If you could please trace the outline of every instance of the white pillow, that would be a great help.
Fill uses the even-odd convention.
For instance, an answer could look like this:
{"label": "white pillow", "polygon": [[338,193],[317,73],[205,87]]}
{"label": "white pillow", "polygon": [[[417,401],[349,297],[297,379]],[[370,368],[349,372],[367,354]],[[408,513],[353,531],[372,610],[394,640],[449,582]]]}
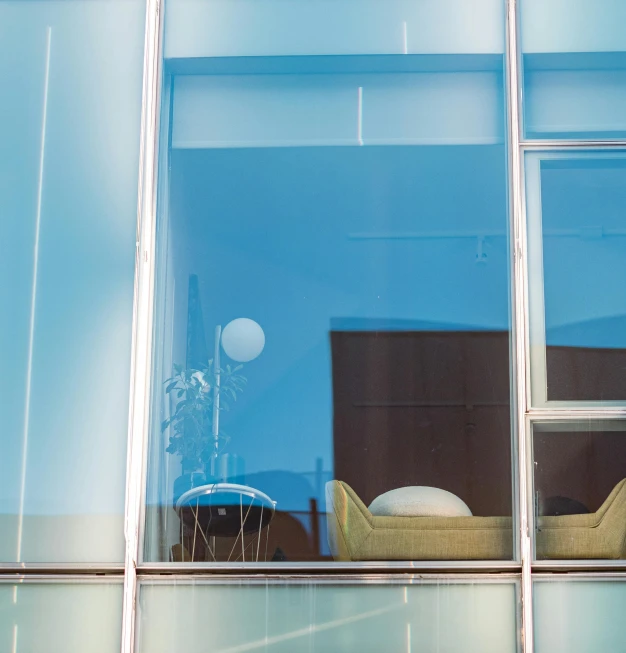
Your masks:
{"label": "white pillow", "polygon": [[369,509],[374,516],[390,516],[405,517],[426,516],[447,517],[472,516],[472,512],[462,499],[447,491],[433,487],[419,486],[408,486],[389,491],[379,496],[370,504]]}

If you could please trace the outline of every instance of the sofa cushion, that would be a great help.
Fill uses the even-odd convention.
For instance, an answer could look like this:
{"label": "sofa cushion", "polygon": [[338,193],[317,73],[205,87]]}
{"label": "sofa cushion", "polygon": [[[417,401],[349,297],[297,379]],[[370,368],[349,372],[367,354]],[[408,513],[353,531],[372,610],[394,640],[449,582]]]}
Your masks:
{"label": "sofa cushion", "polygon": [[432,487],[420,486],[410,486],[391,490],[379,496],[370,504],[369,509],[373,516],[415,517],[419,516],[456,517],[466,516],[471,517],[472,513],[464,501],[455,495],[445,490]]}

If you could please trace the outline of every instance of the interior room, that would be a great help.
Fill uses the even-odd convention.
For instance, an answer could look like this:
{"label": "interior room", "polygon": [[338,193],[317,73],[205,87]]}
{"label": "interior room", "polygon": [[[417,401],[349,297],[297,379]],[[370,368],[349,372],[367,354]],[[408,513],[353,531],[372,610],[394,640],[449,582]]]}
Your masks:
{"label": "interior room", "polygon": [[[174,365],[197,370],[215,357],[245,378],[245,385],[231,393],[226,410],[218,411],[222,476],[260,490],[276,505],[266,544],[268,560],[330,560],[325,483],[336,478],[348,483],[367,504],[385,492],[404,486],[431,486],[455,494],[478,516],[512,515],[509,356],[508,219],[505,185],[506,161],[499,90],[502,76],[491,71],[283,75],[175,76],[171,88],[171,146],[168,163],[169,187],[161,209],[166,269],[162,269],[161,295],[165,350],[161,355],[163,384],[154,389],[162,423],[176,407],[178,387],[168,393]],[[152,439],[159,475],[148,487],[157,518],[147,541],[149,554],[169,559],[192,554],[180,548],[181,528],[173,507],[191,480],[179,456],[164,452],[174,427],[170,424]],[[247,320],[263,343],[255,359],[242,363],[228,357],[227,335]],[[444,114],[460,88],[491,99],[491,110],[476,113],[469,102],[464,123]],[[425,121],[440,130],[439,139],[422,137]],[[427,93],[439,103],[421,109],[418,93]],[[408,119],[414,110],[423,111],[422,125]]]}

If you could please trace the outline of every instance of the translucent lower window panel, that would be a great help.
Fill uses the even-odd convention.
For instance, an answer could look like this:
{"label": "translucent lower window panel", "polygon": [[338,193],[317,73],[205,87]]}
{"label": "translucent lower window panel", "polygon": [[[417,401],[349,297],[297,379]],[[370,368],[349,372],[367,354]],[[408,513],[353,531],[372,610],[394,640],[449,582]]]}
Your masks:
{"label": "translucent lower window panel", "polygon": [[174,0],[166,6],[165,41],[166,58],[314,55],[415,54],[502,54],[504,50],[504,0],[473,0],[471,4],[461,0],[392,0],[382,3],[376,0],[362,0],[357,3],[350,0],[305,0],[301,2],[285,3],[278,0],[245,0],[235,3],[224,0]]}
{"label": "translucent lower window panel", "polygon": [[622,151],[569,151],[526,153],[525,164],[527,217],[528,222],[530,351],[532,402],[534,406],[607,406],[623,404],[626,400],[626,329],[626,293],[621,281],[626,273],[626,231],[623,218],[623,207],[626,200],[626,154]]}
{"label": "translucent lower window panel", "polygon": [[595,653],[601,651],[626,651],[626,623],[623,617],[623,607],[626,600],[626,583],[623,578],[607,579],[596,578],[583,580],[537,580],[533,583],[535,652],[540,653]]}
{"label": "translucent lower window panel", "polygon": [[9,653],[81,653],[85,651],[92,653],[118,653],[121,645],[121,633],[123,585],[121,579],[95,582],[84,580],[71,582],[67,581],[0,583],[0,650]]}
{"label": "translucent lower window panel", "polygon": [[237,653],[260,650],[270,653],[299,651],[345,653],[356,651],[368,652],[408,653],[422,650],[471,653],[512,653],[518,650],[517,584],[512,580],[481,583],[443,581],[421,584],[371,584],[320,582],[289,582],[285,584],[232,582],[226,583],[184,580],[173,582],[141,582],[138,651],[142,653],[168,653],[173,650],[194,650],[207,648],[218,653]]}
{"label": "translucent lower window panel", "polygon": [[140,0],[100,2],[0,2],[0,81],[5,92],[0,110],[0,315],[0,398],[3,423],[0,439],[0,559],[4,562],[122,562],[124,555],[123,525],[137,201],[145,3]]}
{"label": "translucent lower window panel", "polygon": [[626,38],[621,27],[626,19],[626,6],[619,0],[555,0],[548,2],[540,0],[523,0],[520,11],[524,93],[524,124],[527,138],[546,138],[601,139],[622,138],[626,137]]}
{"label": "translucent lower window panel", "polygon": [[534,479],[535,535],[536,556],[538,560],[577,560],[592,564],[600,562],[622,564],[626,556],[626,422],[618,420],[561,420],[556,422],[539,422],[532,425],[532,440]]}

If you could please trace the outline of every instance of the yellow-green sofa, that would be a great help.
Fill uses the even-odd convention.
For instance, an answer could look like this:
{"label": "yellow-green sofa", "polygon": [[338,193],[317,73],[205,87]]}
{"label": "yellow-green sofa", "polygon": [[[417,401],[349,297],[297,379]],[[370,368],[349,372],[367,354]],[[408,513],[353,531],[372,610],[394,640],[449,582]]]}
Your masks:
{"label": "yellow-green sofa", "polygon": [[[492,560],[512,559],[512,522],[510,517],[392,517],[374,516],[350,487],[345,483],[335,480],[326,485],[329,546],[334,559],[344,561],[454,560]],[[623,479],[613,490],[596,513],[538,518],[536,545],[538,559],[615,559],[626,558],[626,479]]]}

